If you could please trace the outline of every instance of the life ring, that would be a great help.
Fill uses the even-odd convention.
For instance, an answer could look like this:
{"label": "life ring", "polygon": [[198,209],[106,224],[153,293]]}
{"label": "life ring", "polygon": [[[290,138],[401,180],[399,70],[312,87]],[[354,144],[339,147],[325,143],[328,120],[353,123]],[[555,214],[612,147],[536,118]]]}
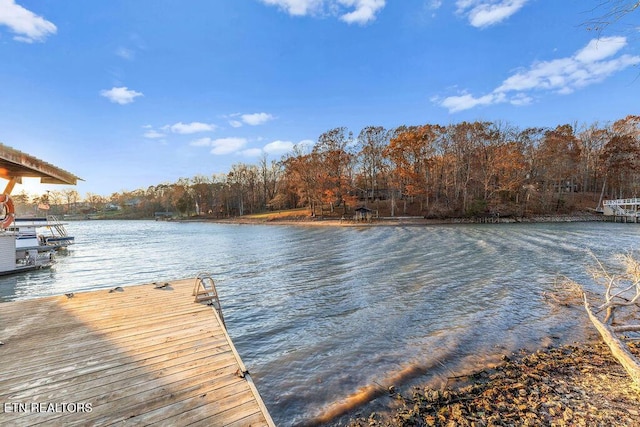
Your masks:
{"label": "life ring", "polygon": [[7,229],[13,222],[15,218],[15,213],[14,204],[12,200],[9,195],[5,194],[0,194],[0,215],[2,212],[5,216],[0,217],[0,228]]}

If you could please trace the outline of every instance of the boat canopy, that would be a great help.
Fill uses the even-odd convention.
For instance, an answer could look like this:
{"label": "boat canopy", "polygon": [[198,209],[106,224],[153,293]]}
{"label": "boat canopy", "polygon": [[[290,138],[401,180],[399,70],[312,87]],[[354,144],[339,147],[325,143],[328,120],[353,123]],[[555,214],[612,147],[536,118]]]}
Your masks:
{"label": "boat canopy", "polygon": [[30,178],[40,178],[40,182],[44,184],[59,184],[76,185],[78,180],[82,179],[58,167],[0,143],[0,177],[11,181],[4,192],[8,195],[13,188],[13,184],[21,182],[21,178],[25,177]]}

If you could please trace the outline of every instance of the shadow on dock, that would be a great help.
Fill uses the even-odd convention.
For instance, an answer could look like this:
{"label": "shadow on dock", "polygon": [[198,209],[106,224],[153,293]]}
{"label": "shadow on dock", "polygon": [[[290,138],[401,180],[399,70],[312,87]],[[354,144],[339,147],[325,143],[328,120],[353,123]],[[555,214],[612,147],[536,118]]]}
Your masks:
{"label": "shadow on dock", "polygon": [[210,306],[193,302],[193,279],[172,282],[159,291],[152,284],[120,288],[117,293],[104,290],[29,300],[3,303],[0,318],[0,355],[4,373],[0,381],[0,425],[23,425],[43,422],[64,425],[88,424],[99,425],[116,423],[182,425],[189,424],[242,426],[249,425],[274,425],[261,399],[218,316]]}

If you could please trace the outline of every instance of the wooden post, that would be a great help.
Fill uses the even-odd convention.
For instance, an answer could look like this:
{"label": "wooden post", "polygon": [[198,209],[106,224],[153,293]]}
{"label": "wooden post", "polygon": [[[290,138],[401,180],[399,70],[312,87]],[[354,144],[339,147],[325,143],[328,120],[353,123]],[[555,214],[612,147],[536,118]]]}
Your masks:
{"label": "wooden post", "polygon": [[20,177],[12,177],[7,183],[5,189],[3,193],[4,194],[10,195],[14,188],[17,183],[22,183],[22,178]]}

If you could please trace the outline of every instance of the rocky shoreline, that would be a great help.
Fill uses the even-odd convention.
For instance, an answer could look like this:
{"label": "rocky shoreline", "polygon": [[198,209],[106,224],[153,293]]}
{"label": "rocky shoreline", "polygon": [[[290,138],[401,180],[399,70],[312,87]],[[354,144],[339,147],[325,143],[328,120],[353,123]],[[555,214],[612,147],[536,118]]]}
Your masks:
{"label": "rocky shoreline", "polygon": [[[348,423],[348,427],[448,426],[640,426],[640,390],[634,386],[622,367],[611,355],[607,346],[600,341],[591,343],[579,343],[541,350],[531,354],[523,352],[505,358],[499,366],[452,379],[447,389],[416,388],[411,395],[394,394],[394,405],[385,413],[360,414]],[[640,357],[640,344],[630,344],[633,353]]]}

